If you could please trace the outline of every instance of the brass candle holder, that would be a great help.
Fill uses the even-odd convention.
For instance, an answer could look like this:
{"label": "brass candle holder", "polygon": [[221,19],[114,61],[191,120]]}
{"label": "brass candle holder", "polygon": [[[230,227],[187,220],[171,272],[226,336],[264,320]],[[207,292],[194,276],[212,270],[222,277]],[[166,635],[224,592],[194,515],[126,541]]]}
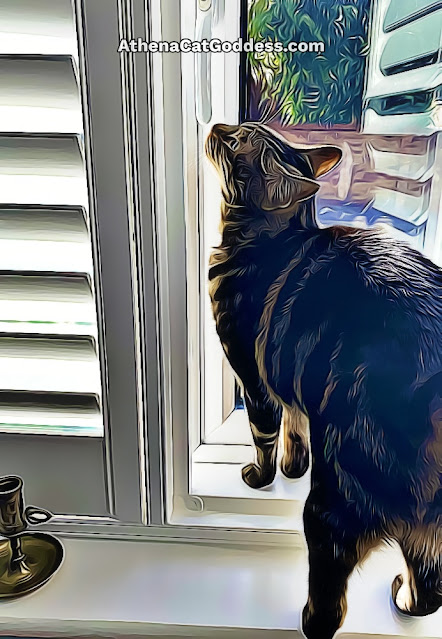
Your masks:
{"label": "brass candle holder", "polygon": [[48,581],[61,565],[64,553],[63,545],[51,534],[27,531],[27,527],[45,523],[53,516],[48,510],[31,506],[24,507],[23,492],[23,480],[17,476],[0,477],[0,535],[6,538],[0,542],[0,598],[7,598],[20,596],[28,593],[38,588]]}

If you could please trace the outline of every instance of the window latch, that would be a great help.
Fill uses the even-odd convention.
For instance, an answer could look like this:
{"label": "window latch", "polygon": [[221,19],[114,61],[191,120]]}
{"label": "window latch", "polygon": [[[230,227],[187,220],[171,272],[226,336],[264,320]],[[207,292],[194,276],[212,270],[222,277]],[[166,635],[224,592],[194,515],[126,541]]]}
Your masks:
{"label": "window latch", "polygon": [[[196,117],[198,122],[203,125],[207,124],[210,120],[212,116],[212,97],[211,74],[211,60],[209,52],[195,53],[195,78],[196,100]],[[212,20],[213,16],[212,5],[213,0],[198,0],[195,33],[195,41],[211,40],[212,36]]]}
{"label": "window latch", "polygon": [[207,11],[211,8],[212,4],[212,0],[198,0],[198,6],[201,12],[202,11]]}

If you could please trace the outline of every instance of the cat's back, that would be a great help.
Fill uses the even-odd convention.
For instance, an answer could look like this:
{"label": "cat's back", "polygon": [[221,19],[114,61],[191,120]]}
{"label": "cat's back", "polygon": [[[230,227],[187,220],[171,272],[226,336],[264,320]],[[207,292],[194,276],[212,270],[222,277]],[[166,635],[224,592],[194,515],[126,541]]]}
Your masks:
{"label": "cat's back", "polygon": [[[395,362],[395,351],[400,352],[404,365],[418,375],[432,375],[442,370],[442,270],[418,251],[390,236],[386,230],[378,227],[372,230],[332,227],[328,231],[338,264],[342,262],[349,273],[348,302],[359,307],[354,311],[366,333],[366,342],[372,342],[372,348],[386,348],[384,367],[388,369],[388,360]],[[340,287],[337,278],[331,277],[335,287]]]}
{"label": "cat's back", "polygon": [[[378,228],[373,230],[353,229],[340,229],[335,227],[329,230],[339,259],[344,261],[354,274],[354,290],[348,292],[353,294],[356,301],[361,300],[365,312],[373,314],[377,312],[379,321],[385,336],[390,342],[405,343],[404,349],[414,356],[418,368],[428,374],[438,372],[442,367],[442,270],[419,252],[408,245],[393,238],[385,230]],[[414,343],[415,349],[405,342],[409,339]]]}
{"label": "cat's back", "polygon": [[397,241],[380,229],[371,230],[339,227],[330,227],[311,235],[277,279],[269,292],[261,321],[258,348],[261,370],[271,388],[289,404],[294,387],[299,398],[308,378],[317,395],[323,397],[330,371],[330,363],[337,366],[352,382],[362,366],[378,384],[391,385],[395,379],[408,386],[419,375],[438,373],[442,368],[442,271],[419,253],[403,243]]}
{"label": "cat's back", "polygon": [[322,231],[330,237],[330,244],[339,259],[347,262],[357,275],[357,280],[373,293],[401,304],[418,306],[423,303],[437,315],[442,316],[442,270],[419,252],[408,245],[390,236],[387,231],[379,227],[371,230],[342,227],[332,227]]}

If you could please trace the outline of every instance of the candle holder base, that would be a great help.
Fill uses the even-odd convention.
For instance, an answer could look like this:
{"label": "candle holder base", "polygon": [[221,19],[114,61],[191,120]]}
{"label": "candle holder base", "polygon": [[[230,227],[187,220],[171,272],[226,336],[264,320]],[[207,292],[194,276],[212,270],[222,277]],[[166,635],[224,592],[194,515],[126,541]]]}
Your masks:
{"label": "candle holder base", "polygon": [[[0,598],[9,598],[21,596],[31,592],[45,584],[55,573],[62,563],[64,552],[62,544],[53,536],[45,533],[33,532],[25,532],[13,538],[0,540]],[[21,553],[14,559],[12,544],[17,544],[19,542]]]}

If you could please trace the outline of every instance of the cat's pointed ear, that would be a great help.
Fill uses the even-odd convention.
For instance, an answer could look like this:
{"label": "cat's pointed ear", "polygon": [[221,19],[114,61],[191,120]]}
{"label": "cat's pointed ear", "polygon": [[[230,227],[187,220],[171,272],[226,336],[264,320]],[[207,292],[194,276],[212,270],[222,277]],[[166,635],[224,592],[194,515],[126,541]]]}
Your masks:
{"label": "cat's pointed ear", "polygon": [[306,150],[302,150],[302,154],[308,158],[313,170],[313,174],[315,178],[322,176],[334,168],[340,161],[342,157],[342,151],[338,147],[330,146],[324,146],[320,147],[316,147]]}
{"label": "cat's pointed ear", "polygon": [[254,194],[255,203],[263,210],[269,212],[279,211],[288,212],[296,207],[301,202],[313,196],[319,190],[319,184],[307,178],[301,178],[297,176],[288,175],[280,171],[274,174],[266,175],[264,180],[265,186],[260,193]]}

